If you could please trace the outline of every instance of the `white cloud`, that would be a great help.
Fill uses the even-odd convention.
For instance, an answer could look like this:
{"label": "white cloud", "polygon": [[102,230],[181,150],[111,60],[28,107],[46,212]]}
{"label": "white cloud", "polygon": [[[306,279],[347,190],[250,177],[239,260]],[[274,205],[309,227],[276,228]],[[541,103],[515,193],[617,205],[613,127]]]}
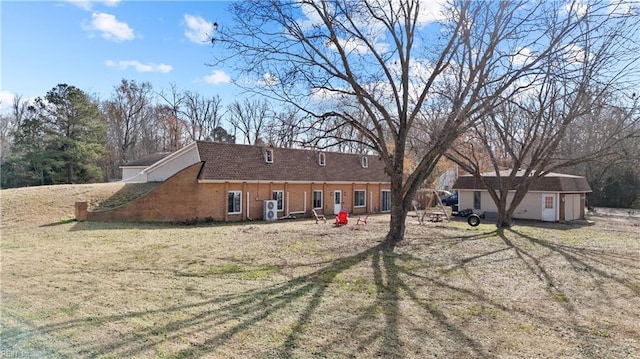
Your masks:
{"label": "white cloud", "polygon": [[311,100],[317,104],[324,105],[328,105],[333,102],[338,101],[347,97],[343,92],[348,92],[349,89],[345,88],[335,88],[331,89],[323,88],[313,88],[311,94]]}
{"label": "white cloud", "polygon": [[213,28],[213,24],[207,21],[202,17],[185,14],[184,19],[187,29],[185,29],[185,35],[191,42],[203,44],[208,43],[209,39],[212,34]]}
{"label": "white cloud", "polygon": [[278,77],[274,74],[268,73],[264,73],[263,76],[262,81],[258,81],[258,83],[262,86],[273,86],[279,83],[279,81]]}
{"label": "white cloud", "polygon": [[80,8],[87,11],[91,11],[93,9],[93,5],[96,4],[101,4],[109,7],[113,7],[117,6],[120,2],[120,0],[65,0],[70,3],[71,3]]}
{"label": "white cloud", "polygon": [[569,2],[567,3],[562,10],[567,14],[574,15],[579,18],[587,14],[588,7],[583,0],[577,0],[579,1],[575,1]]}
{"label": "white cloud", "polygon": [[87,25],[83,24],[84,30],[101,32],[101,36],[105,39],[120,42],[134,39],[135,35],[133,29],[130,28],[127,23],[118,21],[114,15],[103,13],[98,13],[94,12],[92,15],[92,19],[91,23]]}
{"label": "white cloud", "polygon": [[3,91],[0,91],[0,110],[4,111],[5,110],[11,107],[16,96],[15,94],[5,90],[1,90]]}
{"label": "white cloud", "polygon": [[566,48],[567,52],[565,54],[566,59],[570,62],[575,64],[582,63],[586,61],[588,56],[585,50],[581,47],[577,45],[573,44],[569,44]]}
{"label": "white cloud", "polygon": [[[297,20],[300,27],[304,31],[313,29],[314,26],[322,26],[323,22],[322,18],[317,11],[312,5],[307,3],[302,3],[301,8],[304,18]],[[330,7],[332,5],[326,5]]]}
{"label": "white cloud", "polygon": [[210,75],[203,77],[203,80],[207,83],[216,85],[219,84],[226,84],[231,82],[231,79],[228,74],[221,70],[214,70]]}
{"label": "white cloud", "polygon": [[418,23],[425,25],[433,22],[443,20],[446,18],[445,11],[445,4],[448,2],[445,0],[431,0],[429,1],[420,2],[420,8],[418,16]]}
{"label": "white cloud", "polygon": [[619,15],[640,14],[640,0],[612,0],[609,6],[609,13],[612,15]]}
{"label": "white cloud", "polygon": [[524,65],[530,58],[532,58],[533,53],[529,49],[525,47],[526,48],[520,48],[512,57],[512,64],[518,66]]}
{"label": "white cloud", "polygon": [[172,67],[171,65],[150,63],[145,64],[135,60],[130,60],[120,61],[116,62],[111,60],[105,62],[105,66],[111,67],[115,67],[121,70],[125,70],[132,67],[138,72],[152,72],[167,73],[171,71]]}
{"label": "white cloud", "polygon": [[280,82],[278,77],[274,74],[267,72],[262,74],[262,78],[258,79],[247,77],[245,76],[238,79],[237,81],[241,86],[245,87],[249,87],[262,86],[267,87],[276,85]]}

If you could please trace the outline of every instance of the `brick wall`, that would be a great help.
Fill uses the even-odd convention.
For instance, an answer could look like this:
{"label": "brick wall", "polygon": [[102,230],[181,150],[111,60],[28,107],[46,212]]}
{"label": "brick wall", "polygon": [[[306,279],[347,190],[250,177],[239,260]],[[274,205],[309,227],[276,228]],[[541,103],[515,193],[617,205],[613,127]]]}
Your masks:
{"label": "brick wall", "polygon": [[87,220],[92,221],[177,221],[183,221],[193,219],[196,212],[199,192],[197,178],[202,163],[197,163],[182,170],[154,189],[146,195],[120,207],[104,210],[87,212]]}
{"label": "brick wall", "polygon": [[[174,222],[210,219],[218,221],[240,221],[249,218],[256,220],[263,219],[263,210],[264,200],[271,200],[273,191],[284,191],[284,209],[278,212],[278,217],[286,216],[291,212],[301,215],[311,216],[314,189],[323,191],[323,208],[318,212],[330,215],[334,212],[334,193],[338,190],[342,192],[342,209],[354,214],[363,214],[370,211],[374,213],[380,212],[381,190],[388,189],[389,185],[372,184],[298,183],[249,182],[233,183],[198,183],[197,179],[202,163],[197,163],[180,171],[146,195],[121,207],[105,210],[83,212],[82,204],[76,205],[76,217],[79,221],[85,218],[90,221],[113,221]],[[227,214],[228,191],[240,191],[242,195],[242,214]],[[364,190],[366,194],[366,206],[354,208],[354,190]]]}

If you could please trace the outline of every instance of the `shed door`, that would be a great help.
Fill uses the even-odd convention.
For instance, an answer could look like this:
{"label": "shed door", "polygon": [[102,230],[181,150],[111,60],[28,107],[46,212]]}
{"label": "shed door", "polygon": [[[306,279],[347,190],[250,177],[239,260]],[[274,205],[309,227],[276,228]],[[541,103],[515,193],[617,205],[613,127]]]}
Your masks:
{"label": "shed door", "polygon": [[542,194],[542,221],[556,221],[556,195],[552,194]]}
{"label": "shed door", "polygon": [[580,212],[580,194],[566,194],[565,197],[565,213],[564,220],[568,221],[580,219],[581,210]]}

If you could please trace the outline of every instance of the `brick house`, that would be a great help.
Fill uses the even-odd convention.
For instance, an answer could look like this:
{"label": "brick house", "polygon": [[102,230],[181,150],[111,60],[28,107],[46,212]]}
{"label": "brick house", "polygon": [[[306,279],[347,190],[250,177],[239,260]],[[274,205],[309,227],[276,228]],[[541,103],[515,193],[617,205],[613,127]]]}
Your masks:
{"label": "brick house", "polygon": [[107,210],[89,211],[76,217],[94,221],[185,221],[197,219],[211,219],[219,221],[265,220],[266,203],[272,206],[277,218],[295,215],[310,216],[312,208],[323,214],[337,214],[341,209],[353,214],[386,212],[390,210],[390,178],[385,172],[383,163],[377,156],[237,144],[197,141],[173,153],[141,171],[131,182],[160,181],[160,185],[146,195],[123,206]]}
{"label": "brick house", "polygon": [[[585,177],[558,173],[548,173],[533,184],[513,214],[513,218],[528,219],[556,222],[569,221],[579,219],[585,219],[585,200],[586,194],[592,191]],[[474,213],[483,214],[490,216],[497,214],[497,207],[480,180],[470,175],[463,175],[458,177],[452,188],[459,193],[458,209],[473,209]],[[487,178],[490,186],[498,188],[498,177],[495,172],[482,173],[483,177]],[[508,201],[510,201],[524,171],[518,171],[509,193]],[[500,171],[500,180],[505,181],[511,170]]]}

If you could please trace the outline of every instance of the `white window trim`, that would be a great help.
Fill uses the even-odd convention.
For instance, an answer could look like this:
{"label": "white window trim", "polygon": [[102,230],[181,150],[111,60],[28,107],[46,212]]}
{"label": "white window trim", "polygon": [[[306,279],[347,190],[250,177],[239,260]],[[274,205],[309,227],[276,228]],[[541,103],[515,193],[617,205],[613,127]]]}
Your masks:
{"label": "white window trim", "polygon": [[265,162],[268,163],[274,163],[274,156],[273,149],[266,149],[265,152]]}
{"label": "white window trim", "polygon": [[384,192],[389,193],[389,197],[391,194],[391,190],[387,189],[383,189],[382,191],[381,189],[381,195],[380,199],[381,201],[380,206],[380,210],[382,213],[386,213],[391,212],[391,208],[384,210],[383,209]]}
{"label": "white window trim", "polygon": [[[239,203],[240,203],[239,210],[238,212],[229,212],[229,206],[227,206],[227,214],[233,215],[234,214],[242,214],[242,192],[240,191],[228,191],[228,195],[230,194],[233,193],[239,195],[240,200]],[[227,197],[228,198],[229,196],[227,196]]]}
{"label": "white window trim", "polygon": [[368,168],[368,157],[364,156],[361,159],[361,164],[363,168]]}
{"label": "white window trim", "polygon": [[[284,195],[284,190],[273,190],[272,193],[272,199],[277,201],[278,200],[273,198],[275,193],[280,193],[281,195],[282,201],[278,203],[278,206],[277,211],[279,212],[283,212],[284,210],[284,204],[285,200]],[[281,204],[281,208],[280,206]]]}
{"label": "white window trim", "polygon": [[[354,190],[354,208],[359,208],[366,207],[367,199],[366,190],[364,189],[358,189]],[[364,203],[360,205],[356,205],[355,201],[357,197],[356,196],[356,192],[362,192],[364,196]]]}
{"label": "white window trim", "polygon": [[[482,191],[474,191],[473,194],[473,209],[480,210],[482,209]],[[476,200],[477,198],[477,202]],[[476,205],[477,203],[477,207]]]}
{"label": "white window trim", "polygon": [[[321,190],[313,190],[312,193],[312,203],[313,209],[322,209],[324,200],[323,191]],[[320,206],[318,207],[315,206],[315,194],[316,192],[320,193]]]}
{"label": "white window trim", "polygon": [[318,154],[318,164],[321,166],[325,166],[326,164],[326,157],[325,153],[322,153],[322,152]]}

